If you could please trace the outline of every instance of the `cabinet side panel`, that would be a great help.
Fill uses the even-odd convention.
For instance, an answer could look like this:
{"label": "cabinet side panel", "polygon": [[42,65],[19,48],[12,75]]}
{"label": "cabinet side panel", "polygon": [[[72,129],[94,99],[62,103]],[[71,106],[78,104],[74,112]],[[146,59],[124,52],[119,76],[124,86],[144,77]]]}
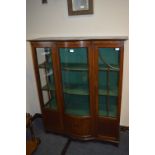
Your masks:
{"label": "cabinet side panel", "polygon": [[119,124],[120,122],[120,118],[121,106],[122,92],[122,87],[123,73],[123,68],[124,54],[124,45],[122,45],[122,47],[120,49],[120,67],[119,82],[119,87],[118,102],[118,112]]}
{"label": "cabinet side panel", "polygon": [[41,110],[43,113],[43,96],[41,90],[41,83],[39,73],[38,63],[36,51],[36,47],[32,44],[34,43],[31,43],[32,54],[33,62],[34,69],[36,82],[37,83],[37,87],[39,99]]}
{"label": "cabinet side panel", "polygon": [[62,133],[61,122],[61,118],[59,117],[59,113],[55,111],[49,110],[43,110],[43,118],[45,129],[46,131],[51,132]]}

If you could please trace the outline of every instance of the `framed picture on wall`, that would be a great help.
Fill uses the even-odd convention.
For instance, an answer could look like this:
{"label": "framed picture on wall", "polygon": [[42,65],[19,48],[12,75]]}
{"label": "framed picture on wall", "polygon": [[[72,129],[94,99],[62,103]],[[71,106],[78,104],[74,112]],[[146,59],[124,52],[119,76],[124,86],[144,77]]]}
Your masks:
{"label": "framed picture on wall", "polygon": [[93,14],[93,0],[67,0],[68,4],[68,14],[69,16],[76,15],[80,15]]}

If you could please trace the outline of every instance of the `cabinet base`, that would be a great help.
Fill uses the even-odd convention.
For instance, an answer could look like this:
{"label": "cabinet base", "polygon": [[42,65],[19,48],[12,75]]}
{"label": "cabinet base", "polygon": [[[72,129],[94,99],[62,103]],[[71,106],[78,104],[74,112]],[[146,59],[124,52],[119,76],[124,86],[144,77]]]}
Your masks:
{"label": "cabinet base", "polygon": [[[92,141],[109,142],[115,144],[119,144],[119,134],[115,137],[115,134],[111,136],[109,135],[107,136],[103,134],[105,133],[99,132],[100,131],[104,131],[99,128],[100,129],[97,135],[92,135],[95,134],[95,133],[91,131],[88,127],[91,128],[91,123],[90,125],[91,120],[92,119],[88,117],[86,118],[75,118],[67,116],[65,117],[66,123],[67,121],[66,125],[65,130],[62,130],[60,126],[58,124],[58,128],[56,125],[55,127],[55,122],[51,125],[50,126],[48,125],[52,123],[50,123],[52,119],[53,115],[50,118],[49,114],[48,117],[50,121],[46,123],[47,119],[44,118],[43,120],[44,122],[44,128],[46,133],[49,133],[63,136],[70,139],[74,141]],[[81,131],[76,129],[78,128],[79,130],[80,126],[81,122],[83,123],[81,124],[85,124],[85,130],[81,130],[83,132],[78,132]],[[36,114],[33,120],[37,118],[42,118],[42,115],[40,114]],[[74,126],[72,126],[70,125],[73,123]],[[98,124],[103,124],[102,122]],[[104,119],[104,123],[106,122]],[[121,129],[123,128],[121,127],[119,128]],[[119,133],[119,129],[118,130],[118,134]],[[71,129],[70,126],[72,127]],[[80,128],[82,129],[82,127]],[[50,113],[51,115],[51,112]],[[108,127],[108,124],[107,125]]]}
{"label": "cabinet base", "polygon": [[62,136],[69,139],[73,141],[78,141],[82,142],[93,141],[107,143],[117,144],[115,145],[119,144],[119,140],[114,139],[114,138],[102,136],[93,137],[91,136],[85,136],[81,137],[81,136],[70,135],[62,133],[59,133],[54,131],[50,131],[45,129],[45,132],[49,134],[53,134],[57,135]]}

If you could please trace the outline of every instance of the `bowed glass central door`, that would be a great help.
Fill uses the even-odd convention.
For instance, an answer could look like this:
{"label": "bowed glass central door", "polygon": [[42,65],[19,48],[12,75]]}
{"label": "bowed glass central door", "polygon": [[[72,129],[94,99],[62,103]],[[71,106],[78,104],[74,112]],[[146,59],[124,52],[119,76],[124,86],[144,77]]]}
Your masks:
{"label": "bowed glass central door", "polygon": [[66,114],[68,114],[78,116],[86,116],[90,115],[90,108],[89,93],[89,89],[88,70],[88,57],[87,59],[88,52],[87,48],[59,48],[60,61],[61,65],[62,79],[63,88],[64,102],[64,110]]}

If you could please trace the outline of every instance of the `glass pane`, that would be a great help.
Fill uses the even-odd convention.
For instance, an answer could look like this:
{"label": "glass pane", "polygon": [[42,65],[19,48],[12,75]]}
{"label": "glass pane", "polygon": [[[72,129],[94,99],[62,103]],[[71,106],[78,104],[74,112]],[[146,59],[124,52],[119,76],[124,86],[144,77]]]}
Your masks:
{"label": "glass pane", "polygon": [[60,54],[60,58],[62,75],[63,90],[64,96],[64,101],[65,113],[73,115],[88,115],[90,114],[89,101],[89,92],[88,73],[87,53],[87,49],[85,48],[60,48],[59,50]]}
{"label": "glass pane", "polygon": [[53,110],[57,109],[55,90],[54,76],[53,73],[52,59],[51,58],[52,50],[49,48],[36,48],[38,63],[40,77],[42,90],[43,98],[45,107],[48,108],[55,109]]}
{"label": "glass pane", "polygon": [[99,95],[99,114],[102,115],[107,116],[108,115],[107,112],[107,103],[106,105],[107,96],[103,95]]}
{"label": "glass pane", "polygon": [[99,71],[98,75],[99,73],[98,85],[99,89],[98,93],[99,97],[99,112],[98,110],[99,115],[103,116],[116,117],[117,115],[117,109],[118,91],[119,72],[119,55],[120,49],[118,48],[99,48],[99,57],[98,59]]}
{"label": "glass pane", "polygon": [[110,106],[109,109],[109,116],[114,117],[118,116],[117,115],[117,103],[118,97],[116,96],[110,96],[109,99]]}
{"label": "glass pane", "polygon": [[120,49],[118,48],[99,48],[99,65],[103,66],[101,65],[103,65],[107,67],[109,66],[111,70],[112,69],[117,69],[115,70],[119,69],[119,57]]}
{"label": "glass pane", "polygon": [[119,76],[119,72],[111,71],[109,71],[109,89],[111,93],[112,91],[113,95],[111,96],[118,96],[118,86]]}
{"label": "glass pane", "polygon": [[117,115],[117,97],[113,96],[110,96],[109,99],[109,104],[110,102],[109,106],[110,104],[109,109],[109,114],[108,111],[108,107],[106,103],[107,103],[108,96],[100,95],[99,96],[99,115],[104,116],[116,117]]}
{"label": "glass pane", "polygon": [[89,0],[72,0],[72,3],[73,11],[88,10],[89,8]]}

